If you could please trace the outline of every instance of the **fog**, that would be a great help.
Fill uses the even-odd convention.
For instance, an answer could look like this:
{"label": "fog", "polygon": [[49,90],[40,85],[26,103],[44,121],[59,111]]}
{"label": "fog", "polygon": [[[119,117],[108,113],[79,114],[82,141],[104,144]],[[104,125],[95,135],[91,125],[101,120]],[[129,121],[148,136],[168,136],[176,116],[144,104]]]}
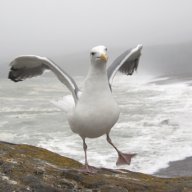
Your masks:
{"label": "fog", "polygon": [[[17,55],[30,54],[35,54],[49,57],[71,72],[80,73],[84,71],[89,61],[89,50],[96,45],[102,44],[107,46],[111,60],[123,51],[128,48],[135,46],[140,43],[144,44],[144,49],[148,50],[152,47],[163,46],[166,51],[166,45],[177,45],[182,51],[182,45],[186,43],[192,42],[192,14],[191,9],[192,5],[192,1],[188,0],[132,0],[95,0],[69,0],[0,0],[0,64],[1,76],[6,76],[8,63]],[[144,56],[142,62],[150,69],[150,65],[145,64],[150,60],[150,52],[147,51],[147,56]],[[184,62],[188,65],[189,61]],[[170,58],[168,62],[172,62]],[[186,59],[190,58],[187,55]],[[163,51],[161,54],[164,55]]]}

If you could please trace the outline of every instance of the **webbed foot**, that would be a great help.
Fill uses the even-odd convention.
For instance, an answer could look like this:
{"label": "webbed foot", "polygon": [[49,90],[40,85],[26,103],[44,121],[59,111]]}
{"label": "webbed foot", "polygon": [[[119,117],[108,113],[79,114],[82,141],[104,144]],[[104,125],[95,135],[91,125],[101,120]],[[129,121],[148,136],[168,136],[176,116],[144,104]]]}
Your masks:
{"label": "webbed foot", "polygon": [[85,165],[84,167],[79,170],[81,172],[87,174],[93,174],[97,173],[97,168],[93,167],[94,166]]}
{"label": "webbed foot", "polygon": [[122,153],[118,153],[118,158],[116,164],[117,166],[122,165],[126,165],[124,164],[130,165],[131,161],[131,159],[135,156],[137,155],[135,154],[130,154]]}

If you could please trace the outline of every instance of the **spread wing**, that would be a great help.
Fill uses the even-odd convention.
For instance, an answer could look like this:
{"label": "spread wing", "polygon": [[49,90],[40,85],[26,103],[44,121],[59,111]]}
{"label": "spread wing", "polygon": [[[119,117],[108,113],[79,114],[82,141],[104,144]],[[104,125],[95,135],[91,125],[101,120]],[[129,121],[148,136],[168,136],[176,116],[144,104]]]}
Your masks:
{"label": "spread wing", "polygon": [[8,78],[15,82],[17,82],[25,80],[25,79],[41,75],[46,70],[51,70],[63,84],[67,85],[66,86],[71,92],[73,96],[75,103],[77,102],[78,98],[78,94],[80,91],[75,82],[73,78],[70,76],[63,70],[57,65],[52,61],[45,57],[43,57],[32,55],[27,55],[23,56],[20,56],[16,58],[10,63],[10,68],[11,66],[9,73]]}
{"label": "spread wing", "polygon": [[128,75],[132,75],[134,71],[136,71],[138,66],[140,57],[141,55],[142,45],[138,45],[137,47],[126,51],[120,55],[120,56],[116,58],[112,64],[108,67],[107,72],[110,88],[112,84],[112,82],[114,77],[118,71],[124,74]]}

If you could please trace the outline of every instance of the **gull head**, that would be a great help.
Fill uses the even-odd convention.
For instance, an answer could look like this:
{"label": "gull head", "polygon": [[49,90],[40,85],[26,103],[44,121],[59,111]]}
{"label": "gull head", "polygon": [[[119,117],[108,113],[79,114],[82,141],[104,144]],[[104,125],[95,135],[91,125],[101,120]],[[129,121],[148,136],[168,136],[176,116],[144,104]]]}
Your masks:
{"label": "gull head", "polygon": [[105,46],[99,45],[101,46],[97,46],[91,49],[90,54],[91,62],[94,63],[99,64],[103,64],[107,63],[108,57],[107,52],[107,48]]}

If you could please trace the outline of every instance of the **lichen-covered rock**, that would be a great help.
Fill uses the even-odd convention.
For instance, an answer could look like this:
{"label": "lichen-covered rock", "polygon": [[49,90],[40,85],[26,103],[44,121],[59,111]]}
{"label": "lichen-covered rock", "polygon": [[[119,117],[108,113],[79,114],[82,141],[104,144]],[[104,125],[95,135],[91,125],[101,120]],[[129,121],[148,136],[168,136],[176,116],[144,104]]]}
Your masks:
{"label": "lichen-covered rock", "polygon": [[63,157],[57,154],[44,149],[27,145],[16,145],[4,142],[0,142],[0,191],[5,192],[9,192],[13,191],[18,192],[70,192],[151,192],[192,192],[192,177],[172,178],[160,178],[144,174],[131,172],[126,170],[113,170],[101,168],[97,168],[97,173],[93,174],[86,174],[79,171],[82,166],[83,165],[78,162],[69,158]]}

